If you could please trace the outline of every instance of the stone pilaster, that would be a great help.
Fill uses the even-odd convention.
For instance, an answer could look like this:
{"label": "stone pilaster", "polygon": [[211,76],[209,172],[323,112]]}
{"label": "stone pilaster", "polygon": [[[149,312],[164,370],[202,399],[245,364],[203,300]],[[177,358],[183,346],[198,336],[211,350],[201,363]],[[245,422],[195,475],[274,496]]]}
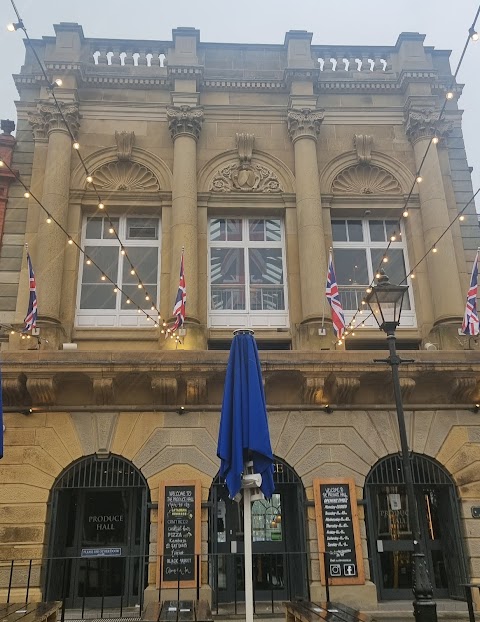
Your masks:
{"label": "stone pilaster", "polygon": [[[78,130],[79,118],[78,107],[75,103],[61,104],[63,117],[54,104],[39,104],[36,113],[32,114],[29,119],[36,139],[48,138],[48,144],[43,187],[42,204],[55,220],[66,228],[69,199],[70,173],[72,147],[72,141],[63,118],[67,120],[71,131],[75,134]],[[35,262],[39,315],[38,325],[41,329],[42,336],[48,339],[50,349],[57,347],[65,331],[61,328],[60,314],[64,260],[67,239],[64,234],[55,223],[47,224],[45,214],[41,216],[38,231],[38,241]]]}
{"label": "stone pilaster", "polygon": [[184,246],[184,257],[185,275],[187,287],[187,347],[201,347],[201,342],[197,342],[198,333],[195,329],[195,325],[199,325],[198,300],[197,211],[197,179],[196,148],[203,120],[203,109],[197,107],[179,106],[167,108],[167,117],[174,145],[173,184],[172,189],[171,250],[171,265],[170,296],[172,309],[178,287],[180,259],[182,250]]}
{"label": "stone pilaster", "polygon": [[[410,105],[405,111],[405,131],[413,146],[417,171],[425,157],[421,172],[423,181],[417,184],[420,200],[422,224],[426,250],[430,248],[444,232],[450,224],[447,201],[444,190],[442,172],[437,150],[440,146],[431,145],[425,158],[429,141],[435,136],[442,140],[450,128],[448,123],[439,119],[439,112],[431,106],[420,106]],[[426,259],[433,307],[434,331],[438,336],[442,348],[455,347],[455,334],[463,315],[464,299],[458,275],[458,269],[455,259],[455,251],[452,232],[448,231],[442,238],[437,247],[439,251],[435,254],[430,253]]]}
{"label": "stone pilaster", "polygon": [[[294,146],[296,186],[296,204],[300,269],[300,276],[302,311],[302,323],[307,323],[321,319],[324,307],[324,287],[319,285],[326,280],[326,256],[322,218],[321,199],[316,144],[323,116],[323,111],[307,109],[290,109],[287,116],[288,132]],[[318,286],[312,287],[315,282]]]}

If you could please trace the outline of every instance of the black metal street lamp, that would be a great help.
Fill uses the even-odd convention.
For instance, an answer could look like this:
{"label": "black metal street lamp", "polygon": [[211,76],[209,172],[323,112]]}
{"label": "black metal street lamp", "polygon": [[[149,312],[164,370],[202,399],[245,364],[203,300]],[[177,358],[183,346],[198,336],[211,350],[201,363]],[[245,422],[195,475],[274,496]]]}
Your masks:
{"label": "black metal street lamp", "polygon": [[417,622],[437,622],[436,604],[433,598],[433,590],[426,564],[426,560],[421,536],[419,516],[416,502],[411,461],[409,452],[398,368],[401,363],[406,362],[397,355],[395,331],[400,322],[403,300],[408,289],[408,285],[395,285],[390,283],[387,275],[381,270],[376,285],[372,287],[365,299],[381,330],[386,332],[390,356],[382,362],[387,362],[392,368],[393,385],[399,432],[403,467],[407,497],[409,518],[413,539],[413,573],[414,617]]}

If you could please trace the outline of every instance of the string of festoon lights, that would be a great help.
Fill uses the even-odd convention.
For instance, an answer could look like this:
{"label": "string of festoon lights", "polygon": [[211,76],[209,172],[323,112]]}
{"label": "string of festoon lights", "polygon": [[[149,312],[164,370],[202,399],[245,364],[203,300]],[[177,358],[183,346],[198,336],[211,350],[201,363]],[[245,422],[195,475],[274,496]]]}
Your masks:
{"label": "string of festoon lights", "polygon": [[138,272],[128,254],[127,249],[120,238],[119,234],[96,185],[93,177],[80,151],[81,147],[72,130],[55,94],[55,89],[61,87],[63,83],[60,78],[50,82],[46,69],[39,57],[35,47],[32,43],[23,20],[13,0],[10,1],[18,22],[9,24],[7,28],[10,32],[23,31],[42,73],[47,85],[50,94],[69,135],[72,142],[72,147],[77,154],[85,174],[85,180],[91,187],[95,193],[97,200],[97,209],[96,216],[105,217],[109,224],[109,234],[114,236],[119,245],[121,254],[129,267],[130,275],[138,279],[137,288],[144,291],[144,298],[154,315],[154,318],[142,307],[133,301],[122,289],[117,283],[108,276],[107,271],[102,269],[69,234],[64,227],[60,224],[20,178],[19,174],[7,167],[17,180],[25,189],[24,198],[32,197],[46,214],[46,223],[58,226],[67,237],[67,243],[76,247],[83,255],[86,265],[92,265],[98,269],[101,281],[107,281],[111,283],[115,293],[119,292],[125,296],[126,303],[137,308],[137,312],[144,315],[157,328],[161,325],[161,334],[165,333],[178,344],[181,340],[178,335],[171,332],[157,307],[155,300],[149,293]]}
{"label": "string of festoon lights", "polygon": [[[393,244],[401,235],[402,222],[408,218],[409,214],[408,206],[415,187],[423,182],[422,171],[430,149],[439,144],[441,137],[435,134],[429,141],[409,191],[402,208],[402,214],[398,220],[396,227],[387,242],[387,246],[384,252],[372,279],[365,291],[366,296],[371,292],[376,280],[380,275],[380,271],[389,260],[388,252]],[[468,35],[451,81],[445,93],[445,98],[438,114],[437,122],[444,120],[444,115],[448,102],[454,99],[456,80],[470,42],[477,42],[480,36],[476,29],[476,25],[480,12],[479,4],[472,24],[468,30]],[[415,278],[415,271],[430,253],[437,254],[438,250],[437,246],[440,241],[457,221],[463,222],[465,218],[464,212],[471,204],[479,192],[479,188],[442,233],[404,278],[401,283]],[[342,338],[338,339],[337,345],[342,345],[348,336],[355,337],[355,329],[364,328],[367,320],[372,316],[371,312],[364,320],[357,317],[363,316],[366,305],[365,297],[361,301],[350,321]]]}

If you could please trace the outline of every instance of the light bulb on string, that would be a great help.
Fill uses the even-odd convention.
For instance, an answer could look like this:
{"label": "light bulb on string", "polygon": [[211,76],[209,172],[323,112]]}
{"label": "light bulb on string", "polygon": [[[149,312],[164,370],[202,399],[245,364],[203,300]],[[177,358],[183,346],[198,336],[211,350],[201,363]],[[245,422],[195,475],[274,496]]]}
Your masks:
{"label": "light bulb on string", "polygon": [[71,245],[73,245],[73,239],[71,238],[68,239],[68,244]]}
{"label": "light bulb on string", "polygon": [[396,240],[397,239],[395,234],[391,236],[390,239],[391,242],[395,242]]}
{"label": "light bulb on string", "polygon": [[414,279],[415,277],[415,273],[411,273],[410,276],[411,279]]}
{"label": "light bulb on string", "polygon": [[417,174],[416,178],[416,182],[419,183],[421,183],[423,181],[423,177],[419,174]]}
{"label": "light bulb on string", "polygon": [[131,300],[127,298],[126,303],[127,304],[131,304]]}
{"label": "light bulb on string", "polygon": [[130,271],[131,276],[132,275],[135,275],[135,270],[132,268]]}
{"label": "light bulb on string", "polygon": [[27,200],[30,196],[30,194],[27,190],[24,194],[24,198],[27,198]]}
{"label": "light bulb on string", "polygon": [[389,260],[387,256],[384,256],[382,260],[383,263],[387,263]]}
{"label": "light bulb on string", "polygon": [[16,23],[9,23],[6,28],[8,32],[14,32],[18,30],[19,29],[23,29],[24,27],[23,21],[22,20],[18,20],[20,21]]}
{"label": "light bulb on string", "polygon": [[49,214],[46,219],[46,223],[49,224],[53,223],[52,222],[52,219]]}
{"label": "light bulb on string", "polygon": [[434,136],[432,139],[432,143],[436,145],[437,144],[439,143],[439,138],[438,136]]}
{"label": "light bulb on string", "polygon": [[465,219],[465,216],[463,214],[459,216],[459,219],[462,223]]}
{"label": "light bulb on string", "polygon": [[140,283],[138,283],[137,287],[139,288],[137,289],[142,289],[143,287],[144,286]]}
{"label": "light bulb on string", "polygon": [[372,289],[373,288],[369,287],[366,289],[366,293],[369,293],[367,294],[371,293]]}
{"label": "light bulb on string", "polygon": [[409,216],[409,212],[408,209],[405,209],[403,212],[402,216],[405,218],[407,218]]}
{"label": "light bulb on string", "polygon": [[106,280],[106,275],[104,274],[101,275],[101,280],[104,281]]}
{"label": "light bulb on string", "polygon": [[72,144],[73,149],[78,150],[80,149],[80,144],[76,141]]}
{"label": "light bulb on string", "polygon": [[93,181],[93,177],[90,175],[89,174],[86,178],[87,183],[92,183]]}
{"label": "light bulb on string", "polygon": [[150,309],[152,311],[156,310],[155,309],[154,305],[152,305]]}
{"label": "light bulb on string", "polygon": [[87,258],[85,263],[88,265],[91,265],[92,262],[90,258]]}
{"label": "light bulb on string", "polygon": [[380,274],[379,272],[375,274],[375,279],[379,279],[381,275]]}
{"label": "light bulb on string", "polygon": [[109,233],[112,234],[114,233],[114,230],[111,226],[109,229]]}
{"label": "light bulb on string", "polygon": [[98,205],[98,209],[103,210],[105,206],[104,205],[102,202],[99,202]]}
{"label": "light bulb on string", "polygon": [[473,42],[477,42],[479,39],[479,35],[477,31],[475,30],[473,26],[469,29],[469,34],[470,38]]}
{"label": "light bulb on string", "polygon": [[56,78],[58,79],[55,79],[52,85],[52,87],[61,87],[63,84],[63,80],[60,78]]}
{"label": "light bulb on string", "polygon": [[121,254],[124,255],[125,255],[125,250],[122,246],[121,250]]}
{"label": "light bulb on string", "polygon": [[453,91],[448,91],[445,96],[447,100],[452,100],[454,97],[454,95]]}
{"label": "light bulb on string", "polygon": [[437,253],[438,250],[436,246],[435,245],[432,249],[432,253]]}
{"label": "light bulb on string", "polygon": [[118,288],[115,286],[113,290],[114,293],[117,293],[118,292]]}
{"label": "light bulb on string", "polygon": [[145,295],[145,299],[146,301],[150,300],[150,298],[148,294]]}
{"label": "light bulb on string", "polygon": [[0,158],[0,167],[3,167],[4,165],[3,159],[2,161]]}

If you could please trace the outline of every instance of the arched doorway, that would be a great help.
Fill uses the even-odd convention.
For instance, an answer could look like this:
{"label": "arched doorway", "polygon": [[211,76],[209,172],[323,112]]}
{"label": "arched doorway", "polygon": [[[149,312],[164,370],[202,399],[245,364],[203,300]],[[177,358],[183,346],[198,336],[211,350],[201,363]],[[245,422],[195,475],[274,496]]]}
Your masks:
{"label": "arched doorway", "polygon": [[[253,571],[254,597],[256,601],[291,599],[297,597],[308,598],[308,589],[306,535],[306,500],[303,484],[293,469],[280,459],[276,457],[274,468],[275,491],[271,500],[255,501],[252,507]],[[230,500],[224,483],[217,474],[210,489],[209,548],[212,562],[210,579],[214,601],[222,603],[245,601],[244,574],[243,505]]]}
{"label": "arched doorway", "polygon": [[121,457],[113,455],[103,456],[92,455],[83,458],[70,465],[59,477],[52,488],[51,501],[49,548],[45,595],[46,600],[57,600],[65,598],[67,606],[76,608],[132,606],[141,603],[145,584],[148,542],[147,505],[149,492],[146,481],[141,473],[132,463]]}
{"label": "arched doorway", "polygon": [[[367,530],[372,577],[376,584],[379,600],[400,599],[412,599],[412,560],[413,546],[402,461],[400,455],[396,454],[381,459],[372,469],[366,478],[365,493],[367,504]],[[427,565],[434,592],[434,598],[463,598],[463,589],[459,586],[466,581],[466,569],[462,543],[457,496],[454,482],[446,470],[434,460],[424,455],[411,454],[416,499]]]}

